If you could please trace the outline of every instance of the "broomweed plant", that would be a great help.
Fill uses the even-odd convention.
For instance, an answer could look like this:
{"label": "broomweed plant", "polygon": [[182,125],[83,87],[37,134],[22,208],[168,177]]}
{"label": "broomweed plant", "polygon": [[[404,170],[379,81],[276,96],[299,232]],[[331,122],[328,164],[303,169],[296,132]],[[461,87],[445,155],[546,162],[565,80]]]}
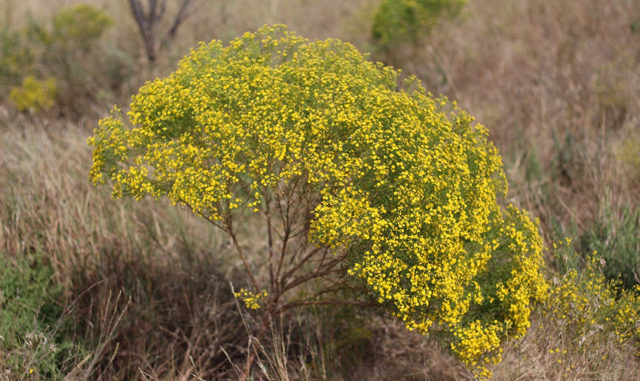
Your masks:
{"label": "broomweed plant", "polygon": [[39,80],[32,76],[27,76],[19,87],[14,87],[9,94],[9,98],[16,108],[20,111],[30,110],[34,112],[46,111],[52,108],[55,104],[57,88],[55,78],[51,77],[45,80]]}
{"label": "broomweed plant", "polygon": [[234,292],[234,297],[241,299],[245,304],[247,308],[256,310],[260,308],[260,304],[267,295],[266,290],[262,290],[258,293],[254,293],[243,288],[238,292]]}
{"label": "broomweed plant", "polygon": [[[127,117],[117,108],[101,122],[88,142],[93,148],[93,166],[89,175],[95,185],[111,183],[114,197],[165,196],[226,231],[244,264],[252,290],[240,295],[261,315],[265,325],[288,309],[304,305],[331,304],[375,305],[385,307],[410,329],[438,335],[478,377],[490,377],[489,364],[500,361],[500,346],[508,337],[521,337],[527,331],[533,301],[543,301],[547,286],[541,274],[542,246],[536,223],[514,205],[503,209],[496,201],[508,191],[499,151],[487,139],[488,130],[446,98],[434,98],[413,78],[400,84],[398,71],[366,60],[352,45],[337,40],[311,41],[287,31],[285,26],[265,26],[256,33],[247,33],[225,46],[219,41],[203,44],[184,58],[172,75],[146,83],[133,98]],[[248,212],[259,215],[266,224],[266,249],[260,262],[251,262],[237,239],[238,220]],[[290,292],[314,281],[313,293]],[[346,288],[356,295],[353,300],[339,299]]]}
{"label": "broomweed plant", "polygon": [[[611,280],[606,277],[605,271],[606,261],[596,251],[586,256],[583,266],[570,266],[565,273],[553,279],[549,291],[549,296],[542,309],[544,316],[549,317],[549,321],[557,322],[566,329],[569,343],[581,350],[589,350],[582,346],[588,336],[601,332],[608,334],[612,332],[619,344],[629,344],[634,346],[640,356],[640,286],[636,285],[631,289],[623,288],[622,280]],[[557,253],[557,257],[568,262],[576,262],[577,255],[571,245],[571,240],[567,239],[563,242],[558,242],[553,245]]]}

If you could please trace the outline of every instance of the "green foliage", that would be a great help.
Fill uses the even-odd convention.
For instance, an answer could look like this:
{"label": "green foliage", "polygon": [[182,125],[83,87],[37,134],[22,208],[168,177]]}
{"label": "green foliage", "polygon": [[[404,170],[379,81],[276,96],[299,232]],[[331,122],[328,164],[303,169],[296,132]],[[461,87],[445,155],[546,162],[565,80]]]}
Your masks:
{"label": "green foliage", "polygon": [[33,74],[37,69],[39,58],[43,53],[47,45],[51,43],[51,35],[40,25],[29,17],[25,26],[18,30],[14,30],[4,27],[0,30],[0,86],[13,86],[19,84],[26,75]]}
{"label": "green foliage", "polygon": [[4,29],[0,33],[0,84],[5,85],[13,85],[19,83],[22,75],[26,69],[32,66],[34,61],[33,52],[23,41],[23,36],[16,32]]}
{"label": "green foliage", "polygon": [[4,257],[0,258],[0,371],[16,379],[25,379],[31,377],[35,379],[60,379],[64,374],[66,364],[73,361],[71,354],[73,344],[64,335],[64,321],[61,320],[63,311],[57,300],[60,296],[61,288],[52,281],[53,272],[50,267],[37,258],[21,260],[16,263],[10,262]]}
{"label": "green foliage", "polygon": [[[133,99],[129,113],[130,128],[118,110],[101,121],[89,143],[93,147],[93,164],[90,175],[95,185],[111,182],[114,197],[164,196],[233,233],[230,222],[239,209],[268,214],[269,205],[282,209],[282,205],[307,205],[290,216],[288,207],[282,219],[298,221],[307,241],[344,259],[342,276],[347,274],[367,290],[367,297],[390,309],[409,329],[441,331],[451,348],[478,376],[489,376],[485,366],[500,359],[500,345],[508,337],[524,335],[529,325],[531,301],[542,300],[547,286],[540,272],[542,266],[542,242],[536,226],[527,215],[512,205],[505,210],[497,203],[497,197],[507,191],[503,168],[497,149],[487,140],[488,131],[446,99],[434,99],[414,80],[407,81],[404,88],[398,88],[398,72],[367,61],[353,46],[337,40],[311,42],[286,31],[284,27],[265,27],[231,42],[226,48],[217,40],[200,47],[183,59],[173,74],[146,84]],[[282,202],[274,206],[267,200],[282,196]],[[279,287],[264,286],[270,296]],[[264,287],[256,283],[253,295]]]}
{"label": "green foliage", "polygon": [[422,36],[429,34],[440,18],[445,17],[453,18],[457,16],[467,0],[383,0],[375,14],[372,28],[373,38],[380,44],[385,47],[398,42],[415,41]]}
{"label": "green foliage", "polygon": [[569,131],[565,132],[563,137],[558,137],[554,130],[553,137],[554,152],[551,167],[551,176],[553,181],[564,186],[572,186],[577,179],[581,178],[585,171],[585,148],[583,143],[579,140]]}
{"label": "green foliage", "polygon": [[640,210],[626,206],[618,213],[607,205],[602,212],[600,217],[581,238],[581,242],[583,249],[589,252],[596,251],[605,261],[603,272],[609,280],[620,280],[625,288],[630,289],[640,283]]}
{"label": "green foliage", "polygon": [[46,111],[55,105],[57,88],[55,78],[52,77],[45,80],[39,80],[32,76],[27,76],[19,87],[14,87],[9,94],[9,98],[18,110],[23,111],[29,110],[35,112]]}
{"label": "green foliage", "polygon": [[81,3],[72,7],[64,8],[57,13],[53,20],[53,33],[55,37],[61,41],[73,40],[74,43],[87,46],[94,42],[104,33],[107,28],[113,25],[113,21],[107,13],[91,5]]}
{"label": "green foliage", "polygon": [[635,61],[631,56],[621,54],[614,60],[598,68],[592,85],[594,94],[596,98],[596,104],[599,112],[597,116],[598,122],[606,127],[614,129],[622,127],[628,117],[629,111],[633,109],[633,103],[636,98],[636,86],[630,81],[625,73],[632,71],[635,66]]}
{"label": "green foliage", "polygon": [[118,67],[119,57],[111,54],[115,49],[108,50],[99,44],[100,39],[108,28],[113,25],[113,19],[104,11],[89,4],[80,4],[62,9],[53,17],[52,43],[46,53],[42,56],[42,60],[49,62],[51,66],[58,69],[54,74],[59,81],[61,97],[59,97],[61,108],[74,114],[78,114],[108,88],[116,89],[122,84],[121,77],[115,79],[116,83],[110,80],[109,75],[113,74],[117,77],[120,73]]}

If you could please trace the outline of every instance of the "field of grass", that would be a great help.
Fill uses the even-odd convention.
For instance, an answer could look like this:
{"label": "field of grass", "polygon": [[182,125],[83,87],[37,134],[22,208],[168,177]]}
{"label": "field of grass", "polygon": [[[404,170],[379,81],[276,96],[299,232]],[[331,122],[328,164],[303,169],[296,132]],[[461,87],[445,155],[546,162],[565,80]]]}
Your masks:
{"label": "field of grass", "polygon": [[[201,41],[228,40],[265,24],[282,23],[309,39],[339,38],[370,54],[371,58],[416,74],[431,93],[447,95],[485,126],[502,156],[510,188],[507,200],[537,216],[545,243],[546,276],[552,288],[552,297],[533,312],[531,329],[523,339],[504,346],[503,361],[491,368],[494,380],[634,380],[640,373],[640,180],[640,2],[633,0],[598,1],[468,0],[457,17],[440,20],[428,35],[390,50],[380,48],[370,34],[378,0],[323,1],[291,0],[198,0],[174,40],[152,64],[147,61],[141,39],[126,1],[86,0],[16,1],[0,1],[0,339],[0,380],[88,379],[109,380],[192,380],[239,379],[243,373],[249,343],[255,339],[255,318],[231,293],[249,283],[228,237],[204,220],[164,199],[112,199],[107,188],[92,186],[88,176],[93,156],[86,140],[115,103],[125,107],[143,82],[174,71],[177,61]],[[471,372],[435,340],[406,330],[403,325],[378,309],[365,310],[348,306],[297,308],[272,324],[269,333],[259,342],[251,379],[280,380],[458,380],[473,379]],[[72,39],[56,40],[53,32],[55,16],[63,8],[86,2],[106,11],[113,22],[86,47]],[[28,76],[56,79],[57,94],[51,107],[36,104],[21,111],[10,93]],[[242,246],[255,264],[267,245],[262,221],[250,216],[241,222]],[[170,3],[159,32],[168,29],[178,1]],[[616,277],[623,285],[608,285]]]}

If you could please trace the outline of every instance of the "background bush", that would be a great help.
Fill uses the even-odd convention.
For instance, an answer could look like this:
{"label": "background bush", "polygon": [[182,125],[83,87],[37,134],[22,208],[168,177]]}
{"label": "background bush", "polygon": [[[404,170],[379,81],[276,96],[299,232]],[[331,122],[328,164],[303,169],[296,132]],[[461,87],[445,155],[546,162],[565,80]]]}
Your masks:
{"label": "background bush", "polygon": [[107,13],[91,5],[85,4],[79,4],[72,7],[62,9],[53,17],[53,34],[61,43],[72,43],[79,44],[86,48],[88,48],[100,38],[107,28],[113,25],[113,20]]}
{"label": "background bush", "polygon": [[373,22],[372,33],[374,40],[384,47],[390,47],[394,44],[400,44],[408,42],[415,42],[429,34],[443,16],[453,18],[457,16],[467,0],[383,0],[376,11]]}
{"label": "background bush", "polygon": [[[64,8],[51,17],[51,28],[44,22],[39,22],[33,19],[20,31],[15,31],[5,28],[0,41],[3,53],[0,74],[7,87],[11,88],[10,99],[19,111],[42,111],[57,106],[57,112],[78,116],[107,95],[112,97],[122,85],[130,70],[131,62],[116,48],[107,49],[102,46],[100,40],[106,30],[114,24],[113,19],[104,11],[92,5],[81,3],[76,5]],[[44,81],[35,80],[43,77],[48,79]]]}
{"label": "background bush", "polygon": [[34,112],[43,111],[47,111],[55,105],[57,88],[55,78],[49,78],[45,80],[38,80],[32,76],[27,76],[23,81],[20,87],[14,87],[9,94],[9,98],[19,111],[29,110]]}

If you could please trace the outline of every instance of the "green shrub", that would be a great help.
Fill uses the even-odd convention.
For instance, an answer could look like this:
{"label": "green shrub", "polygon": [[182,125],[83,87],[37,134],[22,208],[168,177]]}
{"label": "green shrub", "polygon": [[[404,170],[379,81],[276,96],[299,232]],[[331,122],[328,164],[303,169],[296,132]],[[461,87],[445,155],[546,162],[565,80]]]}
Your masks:
{"label": "green shrub", "polygon": [[589,252],[596,251],[605,261],[603,272],[609,280],[620,280],[625,288],[629,289],[640,283],[640,210],[625,206],[618,214],[610,207],[605,207],[600,217],[592,226],[589,231],[585,232],[581,238],[583,249]]}
{"label": "green shrub", "polygon": [[32,66],[34,61],[33,52],[24,42],[22,37],[19,33],[5,29],[0,32],[0,84],[5,85],[14,85],[19,83],[24,72]]}
{"label": "green shrub", "polygon": [[24,26],[18,30],[12,30],[5,26],[0,31],[0,86],[13,86],[19,84],[23,79],[27,75],[35,73],[38,69],[39,58],[43,53],[46,47],[51,41],[51,36],[44,27],[29,17]]}
{"label": "green shrub", "polygon": [[[103,119],[89,143],[93,148],[93,165],[90,175],[94,184],[112,183],[114,197],[166,196],[174,203],[184,205],[228,233],[245,267],[251,289],[237,293],[262,315],[265,330],[273,316],[298,306],[316,304],[382,305],[409,327],[424,332],[436,329],[454,352],[481,377],[490,375],[485,365],[500,360],[500,344],[508,337],[524,335],[528,327],[532,301],[543,299],[546,286],[541,274],[542,242],[535,223],[526,214],[513,206],[503,209],[496,201],[507,189],[499,152],[487,139],[488,131],[446,99],[433,99],[415,79],[398,88],[398,72],[368,61],[352,46],[337,40],[311,42],[280,27],[267,27],[234,40],[226,48],[218,40],[202,46],[183,59],[175,73],[144,85],[132,100],[128,123],[116,108],[112,117]],[[238,228],[251,212],[260,215],[266,225],[266,249],[258,265],[253,265],[238,237]],[[342,286],[352,288],[368,290],[356,301],[328,299],[323,296]],[[311,293],[291,292],[312,281],[320,288]]]}
{"label": "green shrub", "polygon": [[444,16],[452,18],[457,16],[467,0],[383,0],[374,16],[372,31],[374,40],[385,47],[395,43],[410,41],[415,41],[422,36],[429,34],[440,18]]}
{"label": "green shrub", "polygon": [[35,112],[46,111],[55,105],[57,88],[55,78],[49,78],[45,80],[39,80],[32,76],[27,76],[19,87],[14,87],[9,94],[9,98],[18,110],[23,111],[29,110]]}
{"label": "green shrub", "polygon": [[107,13],[89,4],[78,4],[72,7],[64,8],[55,15],[53,21],[53,34],[58,41],[66,42],[70,40],[76,44],[80,44],[87,47],[100,38],[107,28],[113,25],[113,21]]}

